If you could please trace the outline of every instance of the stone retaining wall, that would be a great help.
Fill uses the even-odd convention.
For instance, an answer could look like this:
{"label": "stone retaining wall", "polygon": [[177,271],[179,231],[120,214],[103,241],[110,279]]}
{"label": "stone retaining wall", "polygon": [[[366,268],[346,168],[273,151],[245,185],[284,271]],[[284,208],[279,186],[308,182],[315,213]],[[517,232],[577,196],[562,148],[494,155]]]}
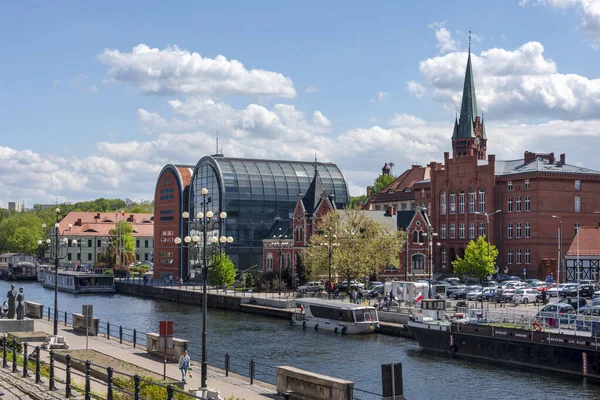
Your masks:
{"label": "stone retaining wall", "polygon": [[24,303],[25,307],[25,316],[28,317],[32,318],[39,319],[43,318],[43,312],[44,306],[41,304],[29,301],[25,301]]}
{"label": "stone retaining wall", "polygon": [[354,383],[349,381],[315,373],[292,367],[286,366],[278,366],[276,369],[277,392],[283,395],[288,395],[290,399],[309,400],[353,400]]}

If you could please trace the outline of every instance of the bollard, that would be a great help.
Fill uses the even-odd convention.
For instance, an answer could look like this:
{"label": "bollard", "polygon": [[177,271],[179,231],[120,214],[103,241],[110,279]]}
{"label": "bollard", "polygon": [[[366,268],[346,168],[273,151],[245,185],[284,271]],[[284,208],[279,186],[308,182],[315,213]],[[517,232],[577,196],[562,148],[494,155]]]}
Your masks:
{"label": "bollard", "polygon": [[22,375],[24,378],[29,376],[27,368],[28,368],[28,360],[27,349],[28,345],[25,341],[25,343],[23,343],[23,373]]}
{"label": "bollard", "polygon": [[3,357],[2,366],[3,368],[7,368],[7,339],[5,335],[3,338]]}
{"label": "bollard", "polygon": [[16,343],[16,339],[13,339],[13,344],[12,348],[13,352],[12,367],[12,371],[13,373],[17,372],[17,356]]}
{"label": "bollard", "polygon": [[71,395],[71,355],[67,353],[66,358],[66,376],[65,383],[66,387],[65,389],[66,393],[66,397],[69,398]]}
{"label": "bollard", "polygon": [[113,400],[113,368],[111,367],[107,367],[107,400]]}
{"label": "bollard", "polygon": [[48,311],[47,316],[49,322],[50,320],[50,307],[48,307]]}
{"label": "bollard", "polygon": [[90,378],[91,366],[91,362],[88,360],[86,360],[85,365],[86,372],[85,373],[85,400],[91,400]]}
{"label": "bollard", "polygon": [[108,320],[107,325],[107,339],[110,340],[110,323]]}
{"label": "bollard", "polygon": [[136,335],[137,337],[136,329],[134,329],[133,332],[133,347],[136,348]]}
{"label": "bollard", "polygon": [[64,325],[67,326],[67,311],[65,311],[64,314]]}
{"label": "bollard", "polygon": [[123,329],[121,325],[119,327],[119,336],[120,344],[122,344],[123,340]]}
{"label": "bollard", "polygon": [[169,384],[167,387],[167,400],[173,400],[174,392],[174,388],[172,384]]}
{"label": "bollard", "polygon": [[35,351],[35,359],[36,363],[35,368],[35,380],[36,384],[39,384],[41,382],[40,375],[40,347],[38,346],[36,346]]}
{"label": "bollard", "polygon": [[54,350],[50,350],[49,354],[50,358],[50,362],[49,381],[49,387],[50,391],[55,389],[54,382]]}
{"label": "bollard", "polygon": [[253,359],[251,359],[249,363],[249,364],[250,384],[252,385],[253,384],[255,367],[255,363]]}
{"label": "bollard", "polygon": [[134,375],[134,400],[140,400],[140,378],[138,374]]}
{"label": "bollard", "polygon": [[226,353],[225,356],[225,376],[228,376],[230,368],[230,357],[229,353]]}

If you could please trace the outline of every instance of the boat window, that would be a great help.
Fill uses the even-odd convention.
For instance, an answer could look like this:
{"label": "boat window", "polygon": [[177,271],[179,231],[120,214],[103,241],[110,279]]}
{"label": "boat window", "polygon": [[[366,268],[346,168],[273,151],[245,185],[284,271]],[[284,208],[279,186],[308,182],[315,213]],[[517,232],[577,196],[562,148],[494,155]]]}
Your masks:
{"label": "boat window", "polygon": [[358,309],[354,311],[355,317],[356,322],[363,322],[367,319],[365,319],[365,314],[363,309]]}
{"label": "boat window", "polygon": [[375,309],[370,309],[369,312],[371,316],[371,320],[374,321],[378,321],[378,318],[377,313]]}

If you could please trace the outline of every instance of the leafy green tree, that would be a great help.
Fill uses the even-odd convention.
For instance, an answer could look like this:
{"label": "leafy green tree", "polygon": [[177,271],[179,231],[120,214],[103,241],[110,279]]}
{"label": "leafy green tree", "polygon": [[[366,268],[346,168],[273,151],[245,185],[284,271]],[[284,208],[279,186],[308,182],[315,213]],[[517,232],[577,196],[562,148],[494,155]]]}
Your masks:
{"label": "leafy green tree", "polygon": [[359,208],[361,202],[365,202],[367,198],[367,196],[365,195],[361,195],[359,196],[351,196],[350,201],[349,207],[352,208]]}
{"label": "leafy green tree", "polygon": [[109,234],[112,235],[109,253],[116,254],[116,249],[119,248],[120,258],[118,265],[123,265],[127,266],[135,262],[135,239],[133,236],[133,227],[127,221],[121,220],[116,223],[116,228],[109,230]]}
{"label": "leafy green tree", "polygon": [[308,279],[306,267],[305,266],[302,257],[300,253],[296,253],[296,267],[298,282],[296,284],[301,285],[307,282]]}
{"label": "leafy green tree", "polygon": [[42,226],[42,220],[34,214],[24,213],[17,213],[17,214],[3,220],[0,224],[0,249],[3,251],[30,254],[36,254],[38,247],[38,240],[46,238]]}
{"label": "leafy green tree", "polygon": [[478,237],[477,241],[471,240],[467,246],[463,258],[457,257],[455,261],[452,262],[454,273],[460,276],[466,276],[476,278],[482,280],[491,274],[495,273],[495,266],[498,253],[496,246],[490,244],[489,247],[485,235]]}
{"label": "leafy green tree", "polygon": [[213,286],[231,286],[235,282],[236,272],[235,266],[229,257],[225,252],[217,252],[212,258],[208,274],[208,282]]}
{"label": "leafy green tree", "polygon": [[392,183],[396,178],[396,176],[392,175],[388,175],[380,174],[375,180],[373,184],[374,185],[369,186],[370,192],[371,195],[376,194],[380,192],[386,187]]}
{"label": "leafy green tree", "polygon": [[342,211],[331,211],[324,216],[318,226],[319,233],[312,236],[308,247],[304,250],[303,255],[305,262],[309,266],[312,279],[328,276],[329,262],[329,243],[331,243],[332,257],[332,275],[336,274],[349,281],[359,278],[363,280],[365,276],[375,274],[381,266],[399,266],[399,251],[404,241],[404,233],[395,227],[381,222],[375,221],[368,217],[365,211],[354,209],[346,209]]}

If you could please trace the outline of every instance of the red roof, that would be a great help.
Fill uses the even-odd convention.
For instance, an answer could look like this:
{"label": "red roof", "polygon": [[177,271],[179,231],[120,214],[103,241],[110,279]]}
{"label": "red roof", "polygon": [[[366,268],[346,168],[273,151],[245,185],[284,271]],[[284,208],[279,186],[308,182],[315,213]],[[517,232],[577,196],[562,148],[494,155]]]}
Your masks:
{"label": "red roof", "polygon": [[[578,232],[571,245],[566,255],[569,256],[577,256],[578,252],[580,256],[600,256],[600,227],[590,226],[588,227],[580,227]],[[577,251],[579,245],[579,252]]]}
{"label": "red roof", "polygon": [[430,178],[430,169],[428,166],[424,167],[420,165],[413,165],[412,167],[404,172],[389,185],[378,194],[374,195],[370,201],[370,203],[377,203],[401,200],[410,199],[414,199],[414,193],[413,188],[416,182],[422,181]]}
{"label": "red roof", "polygon": [[[120,212],[117,213],[113,212],[69,212],[60,222],[61,234],[69,236],[108,236],[111,229],[114,229],[117,221],[127,220],[133,226],[133,237],[152,237],[154,228],[154,215],[150,213],[126,213],[123,217]],[[69,224],[73,225],[69,230],[68,226]]]}

